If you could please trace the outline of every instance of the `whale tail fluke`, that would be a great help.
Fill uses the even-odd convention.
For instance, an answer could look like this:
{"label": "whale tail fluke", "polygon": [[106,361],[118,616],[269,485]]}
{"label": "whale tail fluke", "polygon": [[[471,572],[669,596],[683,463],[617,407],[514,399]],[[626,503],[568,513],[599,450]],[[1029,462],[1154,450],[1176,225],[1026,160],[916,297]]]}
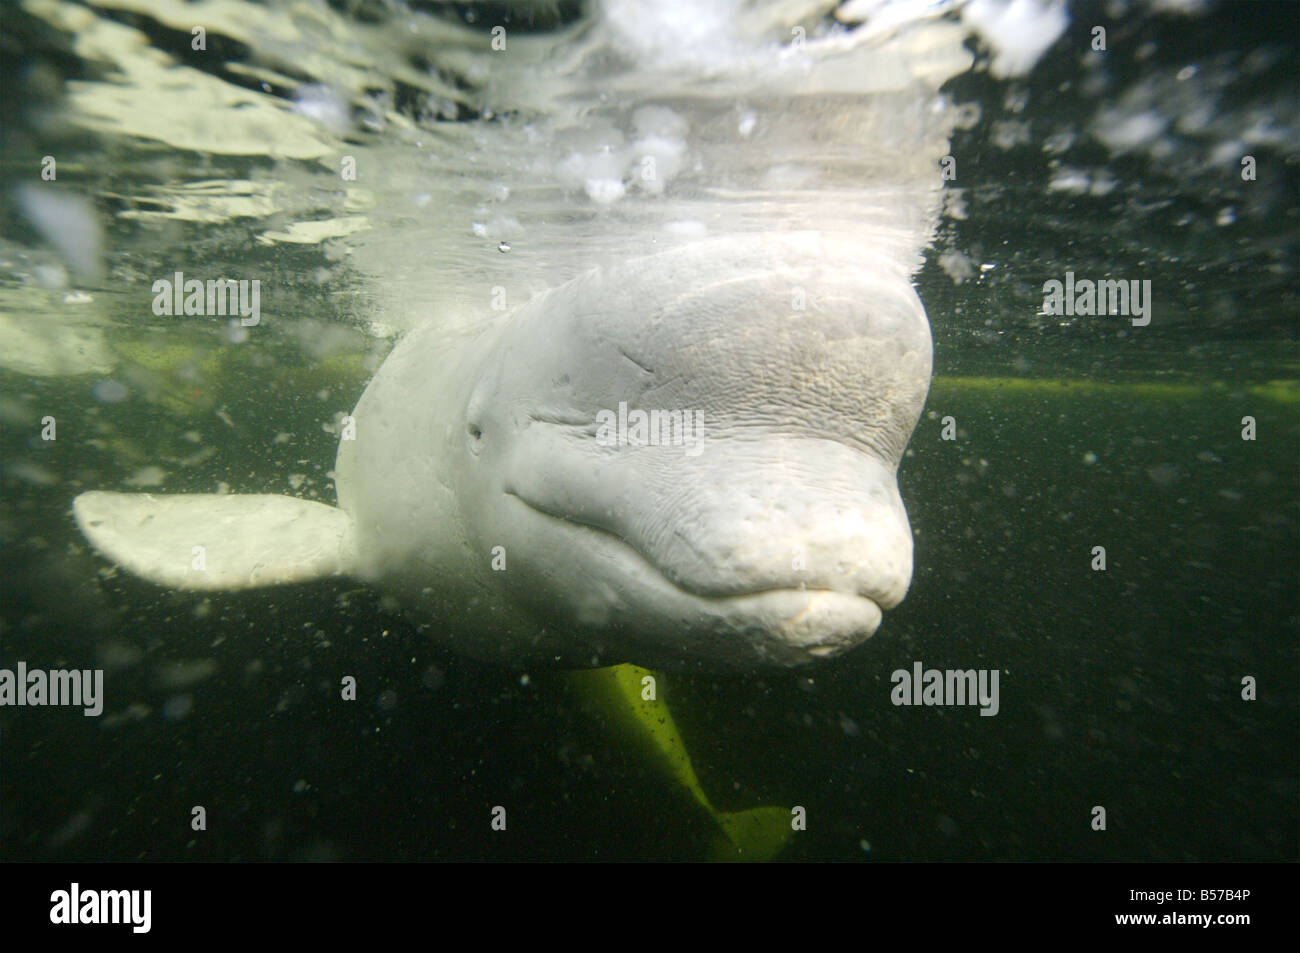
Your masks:
{"label": "whale tail fluke", "polygon": [[776,806],[763,806],[746,810],[732,812],[714,811],[713,816],[724,835],[716,840],[710,854],[710,860],[738,862],[765,862],[775,859],[785,847],[793,832],[790,810]]}
{"label": "whale tail fluke", "polygon": [[786,808],[768,806],[732,812],[721,811],[711,803],[696,774],[687,748],[666,702],[658,693],[659,675],[631,663],[567,673],[570,687],[626,749],[637,750],[645,763],[656,764],[663,775],[677,782],[716,823],[721,833],[709,850],[709,859],[725,861],[765,861],[776,857],[792,833],[791,816]]}

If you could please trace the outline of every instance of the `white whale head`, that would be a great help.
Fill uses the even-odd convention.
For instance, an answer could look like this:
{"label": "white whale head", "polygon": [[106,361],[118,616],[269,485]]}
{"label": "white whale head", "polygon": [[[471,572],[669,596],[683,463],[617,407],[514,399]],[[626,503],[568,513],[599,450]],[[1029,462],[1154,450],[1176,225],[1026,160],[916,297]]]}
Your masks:
{"label": "white whale head", "polygon": [[500,545],[510,561],[498,578],[502,598],[517,600],[551,629],[566,631],[595,651],[655,662],[694,661],[709,665],[794,664],[837,653],[870,636],[907,591],[912,569],[912,539],[894,474],[924,401],[932,365],[928,322],[910,283],[861,260],[826,260],[823,250],[792,243],[748,239],[699,246],[591,274],[527,306],[477,366],[464,403],[459,466],[451,466],[458,505],[471,546],[483,554]]}

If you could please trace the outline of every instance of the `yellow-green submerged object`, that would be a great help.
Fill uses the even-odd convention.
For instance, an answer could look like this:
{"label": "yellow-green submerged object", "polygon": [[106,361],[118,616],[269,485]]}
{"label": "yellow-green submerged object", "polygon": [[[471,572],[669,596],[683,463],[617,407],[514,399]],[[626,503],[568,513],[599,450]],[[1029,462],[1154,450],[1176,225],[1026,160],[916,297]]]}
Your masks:
{"label": "yellow-green submerged object", "polygon": [[714,821],[723,835],[713,846],[709,859],[766,862],[777,856],[793,833],[790,810],[782,807],[768,806],[733,812],[720,811],[711,802],[701,786],[680,733],[664,700],[658,697],[658,678],[649,670],[630,664],[567,673],[569,684],[585,704],[597,710],[624,744],[635,745],[642,757],[685,788]]}
{"label": "yellow-green submerged object", "polygon": [[991,377],[966,377],[935,377],[931,384],[931,395],[966,393],[1035,396],[1066,396],[1082,394],[1151,400],[1186,400],[1227,394],[1236,391],[1281,404],[1300,404],[1300,380],[1271,380],[1235,387],[1219,381],[1207,384],[1133,381],[1129,382],[1111,382],[1076,379]]}

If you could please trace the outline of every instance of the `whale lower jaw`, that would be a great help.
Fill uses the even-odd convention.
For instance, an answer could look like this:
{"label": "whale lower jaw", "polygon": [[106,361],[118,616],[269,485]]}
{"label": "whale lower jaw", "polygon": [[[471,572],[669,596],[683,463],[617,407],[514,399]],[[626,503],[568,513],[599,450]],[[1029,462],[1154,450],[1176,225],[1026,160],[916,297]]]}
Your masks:
{"label": "whale lower jaw", "polygon": [[[653,615],[659,617],[648,627],[653,639],[653,645],[636,638],[638,649],[661,656],[670,668],[675,660],[710,668],[741,670],[754,667],[796,667],[840,655],[871,637],[881,624],[883,613],[878,603],[869,597],[823,589],[780,588],[726,596],[702,596],[682,589],[660,574],[663,585],[675,591]],[[669,621],[680,621],[679,635],[670,634]]]}
{"label": "whale lower jaw", "polygon": [[868,597],[829,590],[801,589],[789,588],[721,598],[715,601],[737,612],[741,618],[752,620],[771,637],[756,644],[775,662],[788,664],[815,659],[834,657],[873,635],[882,621],[882,610],[876,602]]}
{"label": "whale lower jaw", "polygon": [[[741,670],[759,666],[795,667],[841,654],[872,636],[882,622],[882,608],[876,599],[866,595],[819,588],[784,587],[725,594],[699,593],[679,585],[636,548],[608,530],[551,514],[508,492],[531,513],[545,518],[557,531],[577,536],[592,559],[617,573],[623,585],[610,585],[615,597],[600,605],[586,604],[575,608],[577,624],[605,631],[617,629],[635,646],[635,657],[657,666],[677,667],[677,662],[692,666]],[[608,583],[607,574],[598,576]]]}

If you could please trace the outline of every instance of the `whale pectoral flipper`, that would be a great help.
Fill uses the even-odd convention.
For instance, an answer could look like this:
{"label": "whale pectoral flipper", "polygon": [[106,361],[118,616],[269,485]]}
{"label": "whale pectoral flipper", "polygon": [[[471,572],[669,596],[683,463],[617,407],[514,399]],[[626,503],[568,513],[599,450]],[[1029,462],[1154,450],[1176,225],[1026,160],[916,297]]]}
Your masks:
{"label": "whale pectoral flipper", "polygon": [[166,587],[195,590],[232,590],[299,582],[349,573],[354,565],[352,523],[345,511],[319,503],[277,495],[154,495],[95,491],[81,494],[73,502],[74,515],[83,533],[100,553],[133,573]]}

